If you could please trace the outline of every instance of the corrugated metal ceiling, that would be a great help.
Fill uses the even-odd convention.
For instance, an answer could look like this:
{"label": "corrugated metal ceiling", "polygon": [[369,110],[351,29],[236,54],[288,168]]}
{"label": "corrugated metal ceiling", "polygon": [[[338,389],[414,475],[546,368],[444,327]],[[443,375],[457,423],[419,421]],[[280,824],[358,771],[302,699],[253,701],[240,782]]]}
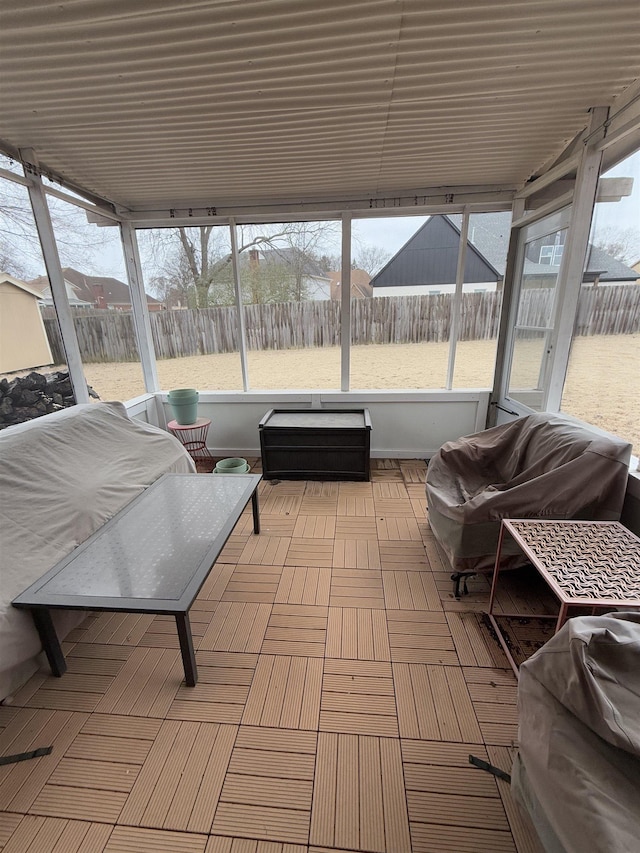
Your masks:
{"label": "corrugated metal ceiling", "polygon": [[637,0],[521,0],[514,2],[479,0],[277,0],[83,0],[10,3],[2,0],[0,128],[4,141],[13,148],[33,147],[43,165],[96,194],[131,208],[151,208],[364,197],[442,186],[520,185],[552,158],[586,125],[588,107],[612,103],[640,73],[640,5]]}

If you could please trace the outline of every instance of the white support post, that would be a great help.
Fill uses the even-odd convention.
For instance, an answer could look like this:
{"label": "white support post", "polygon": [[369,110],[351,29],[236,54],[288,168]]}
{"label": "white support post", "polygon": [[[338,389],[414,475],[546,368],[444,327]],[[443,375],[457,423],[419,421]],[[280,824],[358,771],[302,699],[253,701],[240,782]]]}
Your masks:
{"label": "white support post", "polygon": [[239,257],[236,226],[235,219],[229,218],[229,224],[230,232],[232,265],[237,314],[237,324],[241,365],[243,384],[243,389],[245,392],[249,390],[249,380],[247,358],[246,336],[244,318],[242,292],[239,263]]}
{"label": "white support post", "polygon": [[121,239],[127,275],[131,296],[133,320],[146,391],[152,393],[160,391],[148,305],[145,293],[138,246],[135,232],[131,224],[123,220],[120,224]]}
{"label": "white support post", "polygon": [[87,385],[83,370],[78,341],[69,304],[54,232],[43,186],[39,173],[37,159],[32,149],[23,149],[20,153],[23,162],[27,187],[51,290],[53,302],[59,324],[67,365],[76,403],[86,403],[90,401]]}
{"label": "white support post", "polygon": [[543,406],[546,411],[559,411],[561,403],[581,287],[602,158],[601,141],[604,133],[603,126],[608,114],[606,106],[592,109],[591,121],[577,173],[570,224],[564,249],[557,285],[558,296],[553,334],[551,338],[551,366]]}
{"label": "white support post", "polygon": [[345,392],[350,390],[350,360],[351,338],[351,253],[352,219],[350,213],[342,213],[341,276],[341,324],[340,331],[341,353],[341,391]]}
{"label": "white support post", "polygon": [[457,341],[459,330],[466,257],[468,242],[469,220],[469,208],[464,208],[457,261],[455,293],[451,310],[451,320],[447,374],[446,381],[446,389],[451,390],[453,386]]}
{"label": "white support post", "polygon": [[487,426],[494,426],[496,422],[496,405],[504,401],[507,390],[510,361],[517,307],[514,291],[514,284],[517,272],[516,267],[520,229],[515,223],[525,215],[525,199],[514,199],[512,210],[512,219],[502,292],[502,300],[497,341],[493,390],[487,420]]}

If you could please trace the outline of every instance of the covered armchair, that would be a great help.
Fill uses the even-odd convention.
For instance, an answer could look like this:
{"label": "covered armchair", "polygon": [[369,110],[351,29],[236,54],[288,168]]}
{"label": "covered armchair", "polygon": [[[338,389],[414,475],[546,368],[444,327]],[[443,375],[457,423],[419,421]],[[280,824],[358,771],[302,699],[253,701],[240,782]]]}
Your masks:
{"label": "covered armchair", "polygon": [[[626,490],[631,449],[629,443],[566,416],[546,413],[538,413],[446,443],[430,461],[426,481],[428,516],[431,528],[451,562],[456,596],[459,592],[460,578],[480,572],[491,572],[494,568],[501,518],[619,520]],[[501,567],[513,568],[526,562],[513,542],[504,542],[501,554]]]}

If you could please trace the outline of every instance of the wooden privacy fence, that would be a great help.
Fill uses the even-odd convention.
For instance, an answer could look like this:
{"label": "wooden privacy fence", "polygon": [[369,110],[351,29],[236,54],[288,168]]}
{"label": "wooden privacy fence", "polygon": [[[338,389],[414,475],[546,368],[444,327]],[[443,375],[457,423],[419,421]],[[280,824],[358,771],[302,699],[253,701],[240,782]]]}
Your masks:
{"label": "wooden privacy fence", "polygon": [[[357,299],[352,302],[351,340],[353,344],[440,342],[448,341],[451,329],[452,294]],[[337,346],[340,342],[340,303],[335,301],[310,301],[245,306],[245,330],[249,349],[256,350]],[[149,315],[157,358],[167,358],[237,351],[238,347],[236,307],[153,312]],[[640,331],[640,286],[582,287],[576,326],[577,335],[628,334]],[[131,312],[79,309],[73,313],[82,359],[87,362],[134,361],[139,359]],[[502,294],[497,292],[463,294],[459,340],[493,339],[497,334]],[[518,325],[545,326],[551,309],[552,291],[532,290],[524,292],[518,315]],[[44,308],[43,315],[54,361],[61,364],[65,359],[53,308]]]}

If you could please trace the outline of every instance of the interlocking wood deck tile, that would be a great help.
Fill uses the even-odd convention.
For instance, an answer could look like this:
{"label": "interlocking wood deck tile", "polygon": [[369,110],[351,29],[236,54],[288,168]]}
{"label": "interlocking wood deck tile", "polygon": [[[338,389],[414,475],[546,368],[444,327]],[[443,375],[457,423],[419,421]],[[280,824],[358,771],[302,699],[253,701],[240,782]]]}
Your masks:
{"label": "interlocking wood deck tile", "polygon": [[293,535],[296,538],[315,538],[322,539],[335,537],[336,521],[335,513],[332,515],[309,515],[305,514],[301,511],[296,520]]}
{"label": "interlocking wood deck tile", "polygon": [[422,571],[431,568],[422,542],[406,542],[385,540],[380,542],[380,552],[383,569],[391,571],[397,570],[401,571],[406,570]]}
{"label": "interlocking wood deck tile", "polygon": [[408,497],[404,499],[392,498],[374,498],[374,506],[376,516],[385,517],[400,517],[405,518],[409,517],[413,518],[413,508]]}
{"label": "interlocking wood deck tile", "polygon": [[339,492],[339,482],[335,481],[307,481],[304,493],[305,497],[313,497],[336,498]]}
{"label": "interlocking wood deck tile", "polygon": [[[381,546],[381,552],[383,567],[382,577],[384,592],[385,605],[388,610],[404,610],[437,611],[441,609],[441,604],[432,573],[425,570],[418,571],[410,570],[389,570],[384,568],[390,564],[386,561],[385,549],[397,543],[389,543]],[[413,560],[410,565],[414,565]]]}
{"label": "interlocking wood deck tile", "polygon": [[509,666],[505,655],[496,638],[492,637],[487,626],[483,622],[482,615],[475,612],[446,612],[447,619],[461,666],[481,666],[504,668]]}
{"label": "interlocking wood deck tile", "polygon": [[348,517],[371,517],[375,515],[375,509],[372,494],[361,495],[344,492],[340,494],[337,507],[337,514],[339,518]]}
{"label": "interlocking wood deck tile", "polygon": [[426,474],[426,466],[424,464],[420,467],[416,466],[401,465],[401,470],[405,484],[418,484],[424,489]]}
{"label": "interlocking wood deck tile", "polygon": [[414,515],[420,522],[424,522],[424,526],[421,525],[421,533],[424,540],[425,532],[430,530],[425,519],[426,515],[426,500],[422,498],[411,496],[410,499],[411,504]]}
{"label": "interlocking wood deck tile", "polygon": [[[529,817],[514,801],[512,797],[510,784],[504,780],[496,778],[496,783],[502,800],[513,837],[517,847],[518,853],[544,853],[533,825]],[[495,766],[499,767],[509,773],[511,772],[515,750],[497,746],[489,746],[487,749],[490,762]]]}
{"label": "interlocking wood deck tile", "polygon": [[518,736],[515,677],[511,671],[507,669],[464,667],[463,673],[475,710],[485,744],[510,747],[517,743]]}
{"label": "interlocking wood deck tile", "polygon": [[215,610],[209,626],[200,643],[199,649],[211,651],[260,652],[271,610],[271,605],[262,603],[221,602]]}
{"label": "interlocking wood deck tile", "polygon": [[[241,533],[237,528],[227,541],[217,560],[217,564],[232,563],[238,563],[241,555],[249,539],[253,529],[251,520],[251,529],[246,531],[243,529]],[[241,525],[244,529],[247,519],[242,519]]]}
{"label": "interlocking wood deck tile", "polygon": [[232,756],[212,828],[213,833],[306,845],[308,839],[316,742],[316,733],[291,730],[249,727],[241,726]]}
{"label": "interlocking wood deck tile", "polygon": [[498,830],[430,823],[411,822],[411,835],[413,846],[413,853],[432,853],[436,851],[440,853],[516,853],[516,848],[509,832]]}
{"label": "interlocking wood deck tile", "polygon": [[402,739],[402,749],[406,790],[495,798],[500,797],[495,777],[471,765],[468,758],[470,753],[487,762],[488,758],[485,748],[478,744],[465,744],[441,742],[406,740]]}
{"label": "interlocking wood deck tile", "polygon": [[105,791],[129,792],[134,784],[139,769],[137,764],[85,759],[63,758],[49,780],[49,784],[71,787],[78,789],[84,788]]}
{"label": "interlocking wood deck tile", "polygon": [[335,538],[340,540],[347,539],[365,539],[376,540],[378,536],[375,517],[342,517],[339,515],[336,521]]}
{"label": "interlocking wood deck tile", "polygon": [[320,718],[320,730],[350,733],[358,733],[393,737],[398,735],[398,729],[391,668],[389,662],[325,659]]}
{"label": "interlocking wood deck tile", "polygon": [[275,604],[272,610],[262,647],[262,654],[277,654],[323,658],[325,653],[327,617],[327,608],[322,606]]}
{"label": "interlocking wood deck tile", "polygon": [[381,569],[380,551],[377,538],[364,538],[336,539],[334,543],[332,563],[334,569],[335,568]]}
{"label": "interlocking wood deck tile", "polygon": [[400,502],[406,501],[408,494],[403,481],[398,482],[373,482],[373,494],[376,507],[380,500],[392,500]]}
{"label": "interlocking wood deck tile", "polygon": [[483,738],[462,673],[458,667],[417,664],[393,663],[393,672],[400,733],[401,737],[458,742],[483,743]]}
{"label": "interlocking wood deck tile", "polygon": [[198,654],[198,683],[193,687],[181,685],[167,713],[167,718],[206,722],[239,723],[242,716],[257,662],[259,656],[239,653],[202,652]]}
{"label": "interlocking wood deck tile", "polygon": [[302,493],[296,494],[289,494],[272,491],[265,494],[265,498],[261,500],[260,506],[261,518],[263,514],[267,516],[281,516],[291,518],[295,518],[298,514],[303,497]]}
{"label": "interlocking wood deck tile", "polygon": [[[24,817],[22,814],[11,814],[4,811],[0,816],[0,850],[4,850],[7,843]],[[40,822],[44,819],[36,818],[31,818],[31,821],[36,821]],[[26,844],[22,844],[21,851],[26,849]],[[18,849],[14,844],[14,850]]]}
{"label": "interlocking wood deck tile", "polygon": [[335,517],[337,509],[338,494],[336,493],[331,497],[317,497],[305,495],[302,499],[299,511],[299,515],[312,516],[331,516]]}
{"label": "interlocking wood deck tile", "polygon": [[338,483],[338,493],[340,497],[348,495],[372,496],[373,492],[371,482],[365,482],[346,481]]}
{"label": "interlocking wood deck tile", "polygon": [[292,538],[284,562],[286,566],[309,566],[329,568],[332,564],[333,547],[334,543],[333,538],[318,539],[302,538]]}
{"label": "interlocking wood deck tile", "polygon": [[280,580],[282,566],[242,565],[237,565],[230,579],[222,596],[222,601],[240,601],[273,603]]}
{"label": "interlocking wood deck tile", "polygon": [[295,605],[329,605],[331,570],[326,567],[301,566],[284,566],[275,599],[275,603]]}
{"label": "interlocking wood deck tile", "polygon": [[288,537],[264,536],[253,536],[248,541],[240,556],[240,562],[244,564],[250,564],[280,566],[284,564],[286,555],[293,540]]}
{"label": "interlocking wood deck tile", "polygon": [[360,608],[343,608],[331,607],[329,611],[326,652],[327,657],[334,658],[387,661],[391,660],[386,619],[384,610],[375,610]]}
{"label": "interlocking wood deck tile", "polygon": [[[174,616],[164,615],[153,616],[147,630],[138,642],[138,647],[146,647],[160,649],[179,649],[179,641]],[[214,602],[210,602],[208,608],[200,607],[195,608],[189,613],[194,648],[198,649],[200,641],[208,626],[215,608]]]}
{"label": "interlocking wood deck tile", "polygon": [[0,705],[0,736],[8,724],[20,713],[20,709],[16,707],[12,707],[11,705]]}
{"label": "interlocking wood deck tile", "polygon": [[264,654],[260,656],[242,719],[242,724],[287,729],[318,730],[323,670],[323,662],[320,658]]}
{"label": "interlocking wood deck tile", "polygon": [[96,613],[91,614],[78,629],[78,634],[73,636],[79,641],[87,643],[121,644],[136,645],[143,636],[153,620],[153,615],[145,614],[110,613]]}
{"label": "interlocking wood deck tile", "polygon": [[87,714],[64,711],[34,710],[24,710],[23,714],[15,718],[6,728],[0,736],[0,754],[5,755],[23,752],[50,745],[54,747],[50,754],[28,761],[20,762],[0,767],[0,811],[21,812],[28,812],[87,718]]}
{"label": "interlocking wood deck tile", "polygon": [[227,584],[233,573],[237,560],[234,560],[232,564],[216,563],[213,569],[208,576],[198,594],[196,601],[217,601],[221,600]]}
{"label": "interlocking wood deck tile", "polygon": [[371,470],[399,470],[400,460],[393,458],[375,457],[371,459]]}
{"label": "interlocking wood deck tile", "polygon": [[195,832],[209,832],[237,733],[237,726],[189,722],[165,721],[141,769],[131,792],[127,798],[118,820],[119,824]]}
{"label": "interlocking wood deck tile", "polygon": [[399,741],[394,739],[362,735],[319,732],[318,751],[309,843],[322,847],[401,853],[410,853],[411,849]]}
{"label": "interlocking wood deck tile", "polygon": [[99,761],[119,763],[123,765],[142,765],[148,754],[162,724],[161,720],[152,720],[122,716],[92,714],[67,749],[65,758],[92,761]]}
{"label": "interlocking wood deck tile", "polygon": [[415,541],[422,542],[422,537],[416,520],[412,517],[397,517],[395,516],[385,517],[378,515],[376,518],[378,539],[385,540]]}
{"label": "interlocking wood deck tile", "polygon": [[403,481],[402,474],[399,468],[395,469],[387,470],[371,470],[371,478],[372,482],[377,483],[384,482],[382,483],[397,482],[402,483]]}
{"label": "interlocking wood deck tile", "polygon": [[[260,536],[269,536],[292,537],[297,515],[289,516],[270,514],[266,514],[260,509]],[[233,534],[238,533],[254,535],[253,530],[253,520],[252,516],[248,516],[237,524]]]}
{"label": "interlocking wood deck tile", "polygon": [[103,853],[152,853],[156,851],[160,853],[200,853],[204,853],[207,841],[207,835],[121,826],[116,826],[105,848]]}
{"label": "interlocking wood deck tile", "polygon": [[427,516],[426,526],[426,531],[423,535],[423,543],[431,566],[433,571],[439,571],[446,572],[449,577],[452,572],[451,566],[438,545],[432,533],[431,534]]}
{"label": "interlocking wood deck tile", "polygon": [[338,607],[361,607],[377,609],[384,609],[384,603],[381,572],[371,570],[362,570],[355,568],[334,568],[332,572],[331,581],[330,605]]}
{"label": "interlocking wood deck tile", "polygon": [[2,832],[0,828],[0,849],[5,853],[76,853],[103,853],[112,830],[111,825],[31,815],[21,816],[10,815],[10,820],[18,816],[19,820],[5,847],[2,843]]}
{"label": "interlocking wood deck tile", "polygon": [[167,712],[184,677],[181,658],[179,652],[171,650],[137,647],[124,665],[120,672],[95,708],[100,713],[130,714],[136,716],[165,717]]}
{"label": "interlocking wood deck tile", "polygon": [[301,845],[251,839],[234,838],[223,836],[210,836],[205,853],[307,853],[308,849],[306,845]]}
{"label": "interlocking wood deck tile", "polygon": [[398,662],[440,664],[458,666],[458,661],[450,631],[442,611],[407,610],[387,610],[387,620],[391,653],[391,659]]}

